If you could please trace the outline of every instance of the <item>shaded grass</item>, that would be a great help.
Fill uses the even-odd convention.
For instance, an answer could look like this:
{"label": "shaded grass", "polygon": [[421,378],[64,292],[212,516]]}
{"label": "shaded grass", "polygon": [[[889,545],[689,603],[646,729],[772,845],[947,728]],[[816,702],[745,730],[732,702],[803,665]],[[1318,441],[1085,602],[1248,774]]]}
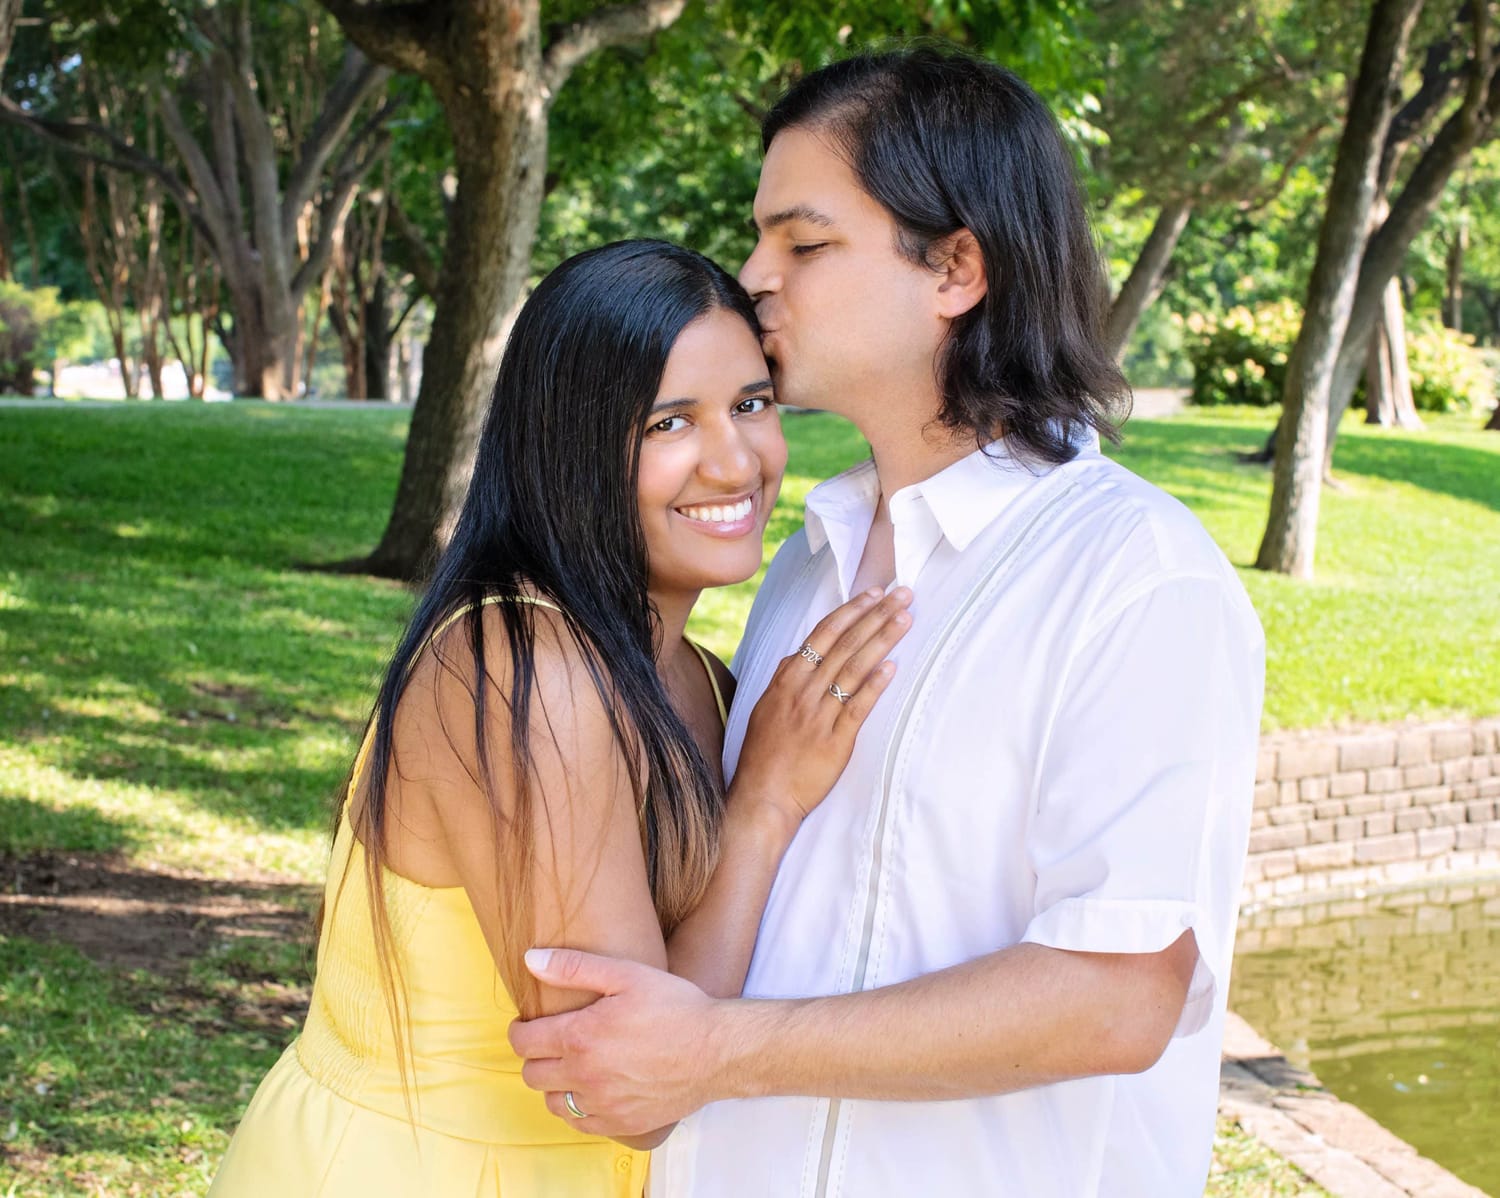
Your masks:
{"label": "shaded grass", "polygon": [[0,1163],[0,1193],[46,1198],[109,1194],[202,1195],[247,1099],[299,1023],[306,1000],[306,949],[269,940],[238,943],[195,963],[187,976],[169,980],[141,971],[121,975],[96,966],[71,948],[0,935]]}

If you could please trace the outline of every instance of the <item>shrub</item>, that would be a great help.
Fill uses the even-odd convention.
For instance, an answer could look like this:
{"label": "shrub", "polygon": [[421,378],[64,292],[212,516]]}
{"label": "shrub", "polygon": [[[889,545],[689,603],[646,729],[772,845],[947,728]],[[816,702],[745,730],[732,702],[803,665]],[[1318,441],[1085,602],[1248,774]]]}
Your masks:
{"label": "shrub", "polygon": [[28,289],[15,282],[0,280],[0,392],[30,396],[34,388],[33,373],[44,351],[42,343],[44,325],[58,314],[61,308],[55,288]]}
{"label": "shrub", "polygon": [[1442,326],[1425,322],[1408,329],[1407,347],[1415,406],[1422,411],[1445,412],[1475,410],[1485,408],[1494,396],[1493,377],[1482,353],[1475,348],[1473,338]]}
{"label": "shrub", "polygon": [[1251,307],[1236,307],[1219,317],[1189,316],[1185,322],[1189,335],[1188,356],[1193,368],[1193,383],[1189,403],[1204,405],[1241,404],[1272,407],[1282,399],[1288,358],[1301,322],[1301,310],[1294,301],[1284,300]]}

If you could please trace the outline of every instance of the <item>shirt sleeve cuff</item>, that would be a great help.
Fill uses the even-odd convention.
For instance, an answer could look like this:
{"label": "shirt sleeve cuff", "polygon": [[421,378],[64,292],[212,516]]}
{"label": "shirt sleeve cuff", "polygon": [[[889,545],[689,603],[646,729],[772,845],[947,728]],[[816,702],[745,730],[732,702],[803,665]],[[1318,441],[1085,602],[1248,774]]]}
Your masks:
{"label": "shirt sleeve cuff", "polygon": [[1212,968],[1213,946],[1204,942],[1204,920],[1198,904],[1175,900],[1072,898],[1059,901],[1032,919],[1021,940],[1069,952],[1154,954],[1170,947],[1186,930],[1194,930],[1198,954],[1182,1013],[1173,1034],[1174,1038],[1193,1035],[1209,1022],[1222,981]]}

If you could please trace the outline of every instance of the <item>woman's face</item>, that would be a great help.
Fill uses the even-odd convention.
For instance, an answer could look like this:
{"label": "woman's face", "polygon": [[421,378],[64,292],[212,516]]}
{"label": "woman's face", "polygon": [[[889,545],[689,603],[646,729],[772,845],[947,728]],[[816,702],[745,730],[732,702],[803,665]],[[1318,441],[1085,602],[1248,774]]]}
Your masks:
{"label": "woman's face", "polygon": [[684,591],[735,583],[751,577],[761,565],[763,532],[782,480],[787,456],[767,366],[757,338],[741,317],[718,308],[685,327],[672,347],[640,450],[638,500],[646,539],[651,589]]}

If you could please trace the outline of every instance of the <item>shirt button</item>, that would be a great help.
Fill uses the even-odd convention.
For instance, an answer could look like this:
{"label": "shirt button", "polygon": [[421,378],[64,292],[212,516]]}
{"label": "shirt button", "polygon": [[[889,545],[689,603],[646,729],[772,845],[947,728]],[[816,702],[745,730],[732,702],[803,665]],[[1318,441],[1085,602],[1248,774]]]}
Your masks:
{"label": "shirt button", "polygon": [[627,1173],[631,1170],[632,1162],[631,1157],[627,1155],[622,1155],[617,1158],[616,1167],[618,1172],[623,1173]]}

